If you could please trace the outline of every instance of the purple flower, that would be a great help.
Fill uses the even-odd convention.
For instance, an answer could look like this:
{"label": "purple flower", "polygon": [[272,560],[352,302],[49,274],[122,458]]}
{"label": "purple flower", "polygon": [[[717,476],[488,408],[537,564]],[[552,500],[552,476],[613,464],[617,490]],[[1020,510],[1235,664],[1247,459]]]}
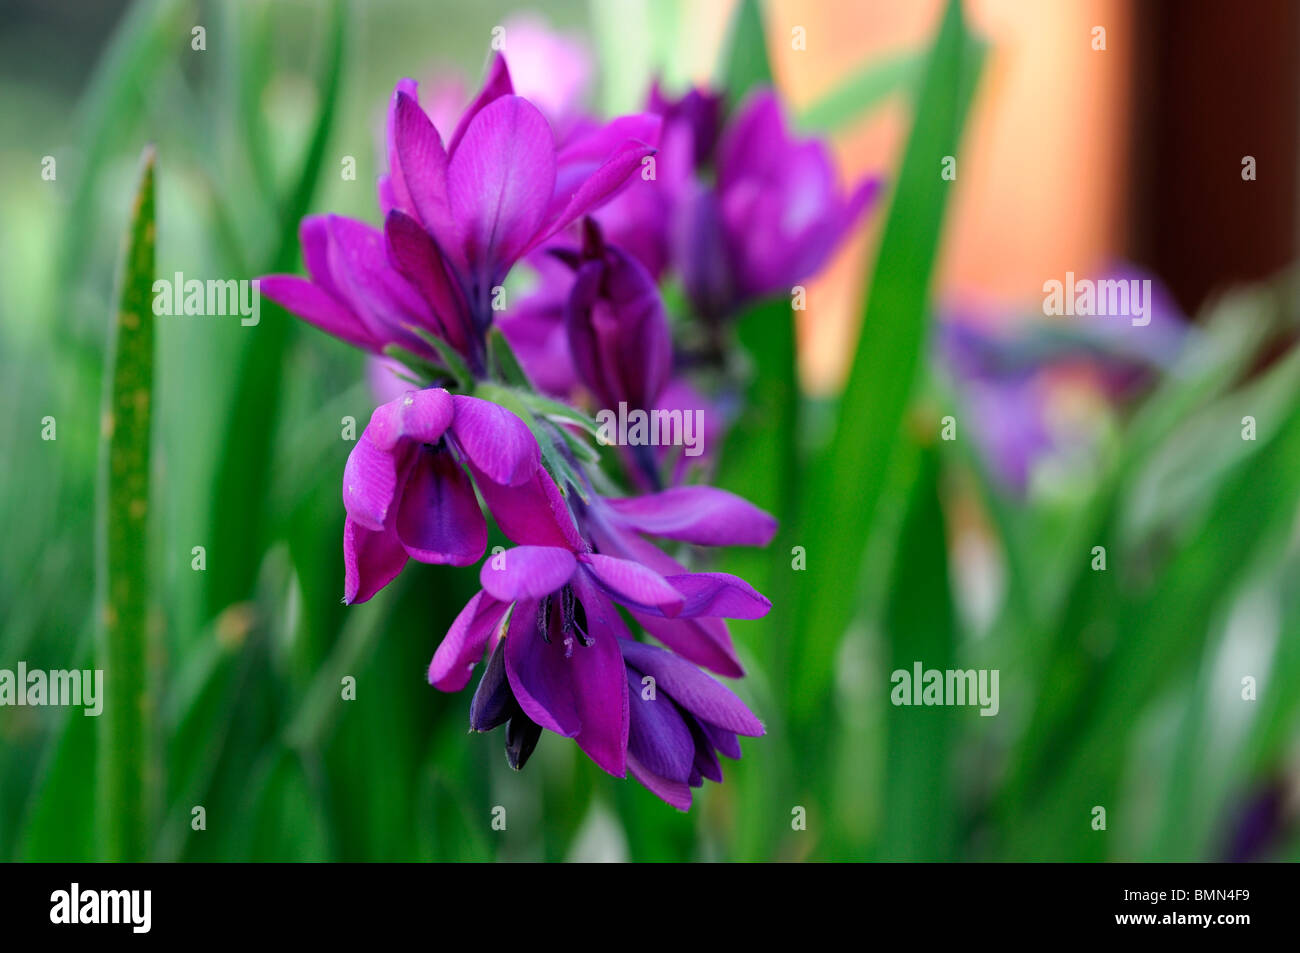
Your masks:
{"label": "purple flower", "polygon": [[755,737],[765,734],[764,727],[740,699],[728,689],[673,653],[631,640],[620,641],[629,689],[629,719],[627,768],[638,781],[670,805],[684,811],[692,806],[692,788],[702,786],[704,778],[720,783],[722,775],[718,752],[736,760],[742,755],[736,735]]}
{"label": "purple flower", "polygon": [[[675,578],[687,570],[645,537],[653,537],[705,546],[740,545],[767,546],[778,526],[773,516],[730,492],[709,486],[687,486],[625,499],[594,498],[583,514],[584,527],[600,552],[638,561],[661,575]],[[688,660],[726,676],[741,677],[744,673],[723,617],[742,618],[725,612],[669,617],[629,608],[630,615],[650,634]]]}
{"label": "purple flower", "polygon": [[838,192],[832,159],[826,145],[816,140],[798,141],[789,135],[777,98],[771,90],[759,90],[742,103],[720,138],[717,160],[716,209],[698,210],[690,217],[693,225],[681,238],[686,244],[683,254],[688,261],[699,248],[710,254],[718,237],[701,233],[718,226],[730,271],[730,292],[741,301],[790,292],[791,286],[817,273],[880,191],[880,178],[866,178],[846,197]]}
{"label": "purple flower", "polygon": [[493,651],[503,656],[499,669],[490,661],[472,706],[471,723],[476,730],[488,730],[505,721],[501,716],[514,709],[505,703],[487,705],[482,699],[504,697],[505,687],[492,681],[503,679],[520,710],[535,725],[572,739],[603,769],[618,776],[626,775],[628,708],[626,684],[618,641],[629,636],[613,603],[667,617],[724,614],[744,618],[762,617],[771,603],[737,577],[718,573],[664,577],[634,561],[555,546],[519,546],[491,558],[479,573],[483,589],[464,607],[436,652],[429,668],[429,683],[450,692],[464,687],[490,639],[508,614],[508,633]]}
{"label": "purple flower", "polygon": [[407,326],[418,326],[448,341],[467,358],[474,371],[483,370],[483,338],[493,316],[491,296],[517,260],[617,192],[654,148],[646,141],[657,138],[659,119],[653,116],[627,117],[589,132],[558,152],[551,128],[536,106],[514,93],[505,59],[495,57],[483,89],[470,105],[446,143],[418,103],[416,83],[402,79],[394,92],[388,123],[389,171],[379,182],[380,205],[385,217],[384,232],[337,216],[303,222],[303,244],[310,280],[281,275],[264,277],[261,288],[267,297],[330,333],[375,352],[394,343],[428,356],[430,350]]}
{"label": "purple flower", "polygon": [[655,182],[635,182],[596,215],[614,243],[629,249],[657,278],[670,263],[676,266],[696,313],[708,320],[723,320],[752,300],[789,292],[791,287],[817,273],[878,195],[881,182],[875,177],[862,180],[847,197],[839,192],[829,149],[820,140],[796,140],[789,132],[774,92],[766,89],[754,92],[729,118],[719,134],[720,97],[696,90],[677,101],[666,100],[655,88],[649,107],[664,116]]}
{"label": "purple flower", "polygon": [[376,409],[348,459],[344,472],[343,499],[347,515],[344,534],[345,603],[365,602],[399,573],[409,558],[428,563],[464,566],[480,560],[486,548],[486,525],[465,465],[481,485],[519,486],[531,482],[540,465],[539,449],[531,433],[517,416],[491,402],[430,388],[409,393]]}
{"label": "purple flower", "polygon": [[655,282],[642,265],[621,250],[604,244],[597,226],[589,220],[588,239],[567,304],[565,322],[574,366],[583,384],[591,391],[600,405],[609,408],[625,403],[632,409],[650,409],[662,391],[671,369],[672,347],[667,317]]}

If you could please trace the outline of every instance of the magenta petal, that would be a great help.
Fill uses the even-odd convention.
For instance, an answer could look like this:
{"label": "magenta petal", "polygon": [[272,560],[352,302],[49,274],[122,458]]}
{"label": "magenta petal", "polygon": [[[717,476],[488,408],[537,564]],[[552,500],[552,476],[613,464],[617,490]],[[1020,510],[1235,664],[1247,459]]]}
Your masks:
{"label": "magenta petal", "polygon": [[422,443],[438,443],[454,418],[454,407],[451,396],[447,391],[437,387],[408,391],[400,397],[382,405],[374,411],[365,432],[378,448],[391,451],[402,439]]}
{"label": "magenta petal", "polygon": [[688,573],[665,577],[666,581],[685,598],[685,603],[680,612],[680,617],[698,617],[702,616],[741,619],[755,619],[764,617],[771,608],[771,602],[740,577],[724,573]]}
{"label": "magenta petal", "polygon": [[344,530],[345,604],[365,602],[397,576],[407,562],[407,554],[391,530],[370,531],[347,517]]}
{"label": "magenta petal", "polygon": [[467,345],[466,334],[467,322],[465,306],[458,290],[448,275],[439,247],[421,225],[403,212],[395,210],[387,214],[384,231],[388,255],[394,266],[421,294],[429,305],[435,320],[434,331],[463,353]]}
{"label": "magenta petal", "polygon": [[638,497],[605,501],[618,515],[623,523],[646,534],[711,546],[734,545],[766,546],[771,540],[778,526],[775,518],[737,495],[710,486],[682,486]]}
{"label": "magenta petal", "polygon": [[493,58],[482,88],[479,93],[467,108],[457,125],[448,144],[447,151],[449,155],[456,152],[473,119],[488,105],[503,96],[513,94],[514,90],[510,74],[504,57],[498,52]]}
{"label": "magenta petal", "polygon": [[560,589],[573,574],[576,566],[573,554],[566,549],[542,546],[520,546],[493,555],[483,566],[480,573],[480,581],[484,589],[495,598],[507,602],[518,600],[537,600]]}
{"label": "magenta petal", "polygon": [[553,235],[583,215],[597,208],[612,197],[632,180],[632,176],[641,169],[643,160],[657,152],[655,148],[637,140],[627,140],[569,195],[561,194],[551,203],[552,211],[544,231],[532,244],[536,245]]}
{"label": "magenta petal", "polygon": [[677,704],[701,720],[739,734],[755,737],[765,734],[763,725],[734,693],[687,661],[665,650],[639,642],[625,641],[619,644],[626,661],[638,670],[655,678],[657,690],[670,696]]}
{"label": "magenta petal", "polygon": [[477,283],[486,286],[501,279],[508,268],[525,252],[543,222],[555,183],[555,156],[553,136],[545,119],[531,102],[510,94],[496,99],[475,117],[447,167],[447,190],[450,208],[459,233],[467,267]]}
{"label": "magenta petal", "polygon": [[321,288],[301,277],[290,275],[266,275],[259,280],[259,289],[264,297],[329,334],[364,349],[378,350],[379,346],[368,330],[350,310]]}
{"label": "magenta petal", "polygon": [[667,804],[681,811],[688,811],[692,803],[692,790],[687,784],[666,779],[653,773],[630,753],[627,759],[627,768],[636,780]]}
{"label": "magenta petal", "polygon": [[383,530],[388,521],[388,513],[397,490],[398,474],[398,459],[394,453],[380,449],[369,437],[367,429],[357,441],[351,452],[345,465],[343,485],[343,501],[349,517],[361,526],[374,531]]}
{"label": "magenta petal", "polygon": [[530,479],[516,487],[503,486],[488,479],[473,467],[480,493],[502,532],[514,542],[525,545],[556,546],[579,552],[585,548],[564,499],[547,471],[539,466]]}
{"label": "magenta petal", "polygon": [[[575,705],[582,728],[575,738],[580,748],[604,770],[618,777],[625,777],[629,726],[629,701],[625,669],[617,638],[608,633],[591,632],[592,645],[577,645],[568,659],[576,687]],[[584,610],[588,604],[584,599]]]}
{"label": "magenta petal", "polygon": [[695,757],[695,744],[689,727],[669,694],[657,685],[651,697],[641,680],[645,674],[629,664],[626,668],[626,678],[630,687],[629,699],[630,713],[628,744],[628,753],[655,775],[674,781],[685,783],[690,779]]}
{"label": "magenta petal", "polygon": [[458,615],[435,652],[428,671],[428,681],[438,689],[449,692],[459,691],[467,684],[475,665],[480,661],[489,638],[496,629],[510,606],[481,591],[476,593]]}
{"label": "magenta petal", "polygon": [[683,594],[679,592],[659,574],[637,562],[599,554],[585,553],[577,557],[582,561],[604,590],[619,602],[636,607],[651,607],[669,617],[677,615],[685,604]]}
{"label": "magenta petal", "polygon": [[411,203],[423,224],[432,232],[444,254],[455,263],[461,263],[448,197],[448,156],[442,145],[438,133],[415,99],[398,91],[394,108],[396,159],[393,165],[400,169]]}
{"label": "magenta petal", "polygon": [[668,619],[633,610],[632,616],[649,634],[687,660],[726,677],[741,678],[745,673],[736,652],[726,623],[720,618],[682,618]]}
{"label": "magenta petal", "polygon": [[486,524],[470,480],[449,452],[422,447],[417,450],[414,464],[408,472],[398,507],[396,528],[399,539],[411,557],[425,563],[467,566],[479,560],[485,552],[487,537]]}
{"label": "magenta petal", "polygon": [[516,486],[528,481],[540,465],[540,451],[536,440],[527,426],[516,414],[490,401],[456,394],[452,399],[455,411],[451,428],[460,447],[475,467],[495,483]]}
{"label": "magenta petal", "polygon": [[505,647],[505,666],[510,685],[521,708],[538,725],[566,737],[574,737],[580,732],[581,724],[575,699],[570,660],[564,656],[565,646],[558,640],[547,643],[537,630],[537,602],[526,600],[514,604]]}
{"label": "magenta petal", "polygon": [[389,175],[381,177],[379,189],[381,209],[386,216],[391,208],[397,208],[409,214],[417,214],[398,159],[397,146],[397,131],[399,123],[399,97],[406,97],[418,104],[418,85],[413,79],[405,78],[399,80],[391,97],[386,126],[386,141],[390,171]]}

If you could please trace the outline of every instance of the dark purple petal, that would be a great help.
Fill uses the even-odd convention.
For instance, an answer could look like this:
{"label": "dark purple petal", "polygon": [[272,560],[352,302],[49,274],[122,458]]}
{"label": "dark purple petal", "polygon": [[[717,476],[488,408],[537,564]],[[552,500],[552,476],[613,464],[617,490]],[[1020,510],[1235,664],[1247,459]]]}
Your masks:
{"label": "dark purple petal", "polygon": [[667,381],[672,361],[672,346],[667,317],[655,282],[640,263],[615,249],[608,249],[600,259],[583,265],[575,281],[566,311],[566,322],[574,364],[581,379],[606,407],[616,407],[621,401],[636,409],[650,409]]}
{"label": "dark purple petal", "polygon": [[629,752],[627,760],[628,771],[644,786],[667,804],[681,811],[688,811],[692,802],[692,790],[686,783],[672,781],[654,774]]}
{"label": "dark purple petal", "polygon": [[622,641],[620,647],[629,665],[655,678],[658,691],[666,694],[685,710],[704,722],[747,736],[760,736],[764,734],[764,727],[735,694],[688,662],[667,651],[640,642]]}
{"label": "dark purple petal", "polygon": [[706,722],[697,722],[710,743],[715,749],[732,760],[738,760],[743,756],[736,733]]}
{"label": "dark purple petal", "polygon": [[421,445],[416,451],[415,460],[406,477],[397,513],[396,528],[399,539],[411,557],[425,563],[466,566],[478,561],[485,553],[487,537],[486,524],[469,478],[446,449],[436,450]]}
{"label": "dark purple petal", "polygon": [[505,723],[520,711],[509,685],[504,662],[505,649],[504,640],[499,639],[493,648],[482,676],[471,701],[469,716],[471,730],[478,732],[487,732]]}
{"label": "dark purple petal", "polygon": [[537,601],[524,600],[514,604],[506,640],[506,670],[511,687],[520,706],[528,717],[544,728],[566,737],[575,737],[581,728],[572,679],[572,669],[565,655],[565,646],[557,640],[547,643],[537,629]]}
{"label": "dark purple petal", "polygon": [[555,149],[551,131],[541,113],[528,101],[510,94],[496,99],[475,116],[447,168],[447,194],[469,274],[483,292],[504,277],[505,271],[527,250],[543,221],[555,184]]}
{"label": "dark purple petal", "polygon": [[631,615],[650,635],[686,659],[726,677],[737,678],[743,677],[745,672],[737,655],[726,623],[722,619],[705,617],[667,619],[632,609]]}
{"label": "dark purple petal", "polygon": [[495,598],[505,602],[517,600],[537,600],[560,589],[574,573],[576,562],[572,553],[564,548],[541,546],[520,546],[492,555],[480,570],[480,581],[484,589]]}
{"label": "dark purple petal", "polygon": [[428,303],[434,318],[433,330],[459,351],[465,353],[469,326],[466,308],[458,288],[448,276],[439,247],[421,225],[402,211],[394,210],[387,214],[384,231],[388,255],[394,266],[423,296]]}
{"label": "dark purple petal", "polygon": [[764,617],[771,608],[771,602],[741,578],[727,573],[688,573],[665,577],[666,581],[684,597],[685,602],[680,612],[681,617],[690,618],[703,616],[738,619],[755,619]]}
{"label": "dark purple petal", "polygon": [[345,590],[344,600],[346,604],[365,602],[397,576],[407,562],[407,554],[391,530],[370,531],[349,518],[345,518],[344,534]]}
{"label": "dark purple petal", "polygon": [[685,603],[684,596],[680,593],[659,574],[637,562],[594,553],[582,553],[578,558],[603,589],[617,601],[638,608],[652,608],[657,612],[670,617],[677,615]]}
{"label": "dark purple petal", "polygon": [[475,468],[493,482],[509,486],[517,486],[530,480],[540,465],[540,451],[536,440],[527,426],[516,414],[493,402],[457,394],[452,399],[455,411],[451,427],[458,444]]}
{"label": "dark purple petal", "polygon": [[[591,632],[591,645],[576,645],[569,659],[574,687],[575,704],[582,728],[575,738],[579,746],[602,769],[618,777],[625,777],[629,730],[629,700],[623,660],[617,639],[606,632]],[[584,609],[588,609],[588,600],[583,600]]]}
{"label": "dark purple petal", "polygon": [[477,592],[457,616],[435,652],[428,671],[428,682],[441,690],[450,692],[461,690],[468,682],[474,667],[481,658],[489,638],[503,619],[510,604],[495,599],[483,592]]}
{"label": "dark purple petal", "polygon": [[628,739],[628,753],[653,774],[674,781],[686,783],[691,775],[695,758],[695,745],[690,730],[670,696],[656,685],[652,698],[645,697],[649,693],[642,681],[643,673],[629,665],[625,671],[629,690],[630,717]]}
{"label": "dark purple petal", "polygon": [[735,545],[766,546],[771,540],[778,526],[775,518],[737,495],[710,486],[685,486],[632,498],[604,500],[624,524],[643,533],[697,544],[714,546]]}

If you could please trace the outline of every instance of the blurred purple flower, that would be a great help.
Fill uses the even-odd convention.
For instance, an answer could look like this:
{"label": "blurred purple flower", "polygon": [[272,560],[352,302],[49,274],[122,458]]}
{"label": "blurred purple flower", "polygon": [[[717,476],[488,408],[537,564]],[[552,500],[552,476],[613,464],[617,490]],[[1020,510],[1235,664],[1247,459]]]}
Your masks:
{"label": "blurred purple flower", "polygon": [[581,381],[591,391],[601,407],[614,408],[624,402],[631,408],[650,410],[666,383],[672,365],[672,347],[667,316],[656,283],[641,264],[616,247],[605,245],[598,227],[588,220],[586,242],[567,305],[565,323],[574,366]]}

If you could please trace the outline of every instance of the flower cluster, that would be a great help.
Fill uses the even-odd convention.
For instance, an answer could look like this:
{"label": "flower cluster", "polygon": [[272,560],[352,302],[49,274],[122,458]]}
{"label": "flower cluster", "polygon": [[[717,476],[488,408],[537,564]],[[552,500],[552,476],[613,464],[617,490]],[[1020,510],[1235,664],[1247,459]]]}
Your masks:
{"label": "flower cluster", "polygon": [[[445,692],[462,690],[487,655],[469,710],[476,732],[505,726],[507,758],[520,769],[545,730],[573,739],[595,763],[618,778],[630,774],[665,801],[685,811],[705,778],[721,781],[719,754],[739,758],[738,735],[761,736],[764,727],[735,694],[704,670],[736,678],[744,673],[724,619],[759,619],[771,604],[744,580],[726,573],[690,571],[669,547],[766,546],[777,529],[774,518],[732,493],[694,481],[663,448],[624,447],[603,456],[588,442],[595,407],[679,408],[704,400],[690,380],[672,321],[687,318],[716,329],[748,301],[779,292],[818,269],[871,199],[874,182],[839,197],[825,146],[791,140],[771,92],[754,95],[724,125],[722,98],[699,90],[671,103],[655,90],[645,112],[597,123],[561,100],[538,105],[517,93],[504,57],[497,55],[478,94],[445,136],[421,105],[414,81],[398,82],[387,114],[387,170],[377,185],[383,228],[333,215],[306,218],[300,231],[307,276],[271,275],[260,282],[265,296],[331,335],[402,362],[414,385],[377,408],[350,455],[343,474],[345,602],[365,602],[395,578],[409,560],[464,567],[481,562],[480,589],[460,612],[431,659],[429,682]],[[536,289],[514,307],[501,308],[507,280],[520,262],[537,276]],[[674,279],[683,287],[691,315],[671,315],[659,288]],[[515,547],[487,555],[487,513]],[[633,625],[665,647],[641,641]]]}

